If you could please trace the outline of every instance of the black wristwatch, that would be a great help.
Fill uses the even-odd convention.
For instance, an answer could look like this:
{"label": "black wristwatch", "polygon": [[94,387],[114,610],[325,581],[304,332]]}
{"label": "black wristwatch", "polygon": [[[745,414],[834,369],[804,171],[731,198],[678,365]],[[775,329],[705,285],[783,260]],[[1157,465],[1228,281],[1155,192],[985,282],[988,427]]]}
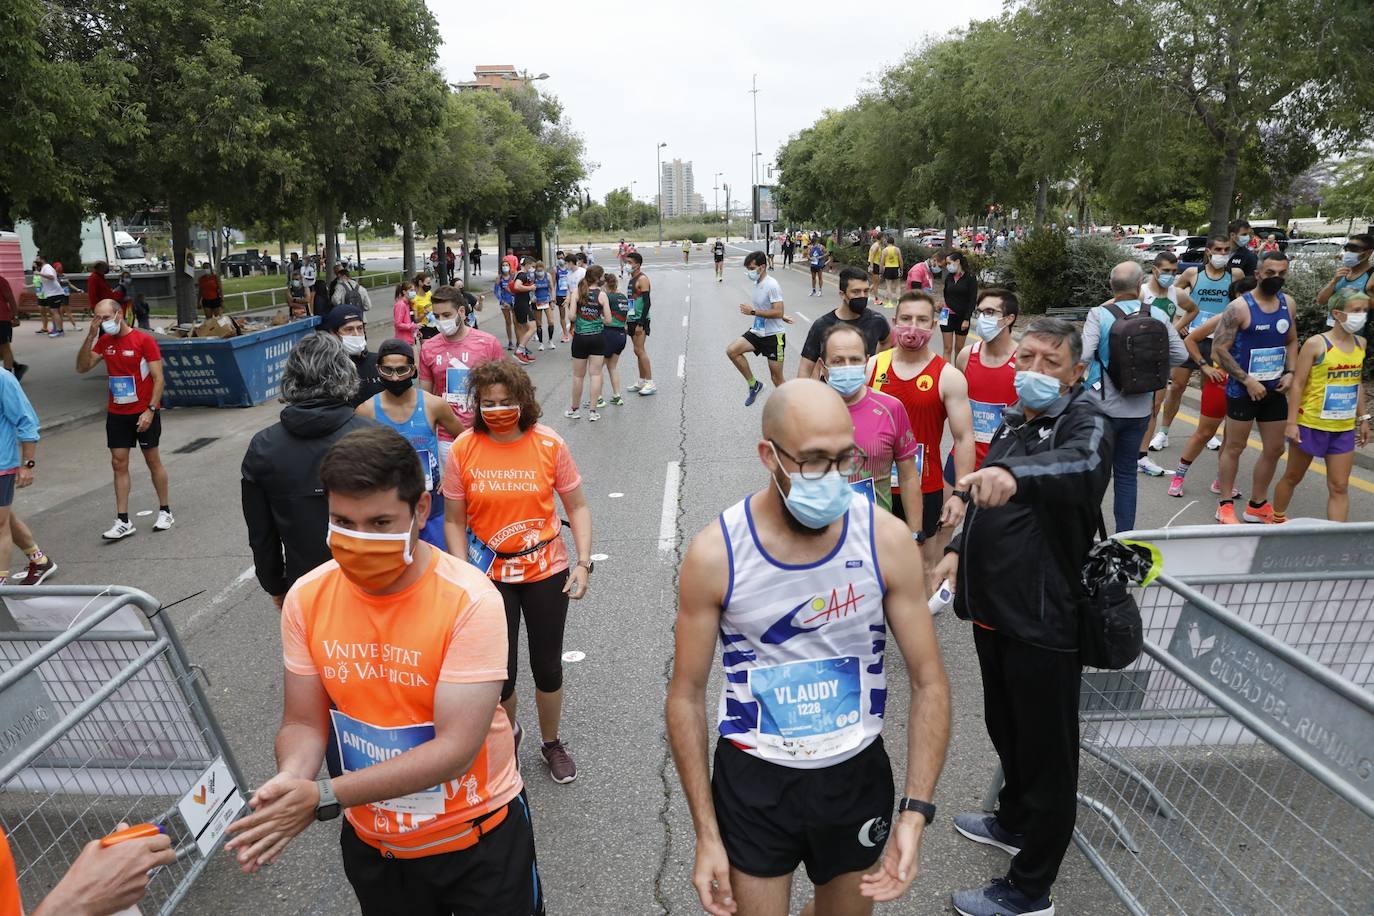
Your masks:
{"label": "black wristwatch", "polygon": [[31,459],[23,462],[23,467],[28,469],[32,469],[36,467],[36,461]]}
{"label": "black wristwatch", "polygon": [[332,782],[330,778],[323,778],[316,781],[319,791],[319,801],[316,807],[315,814],[316,820],[321,821],[330,820],[338,817],[341,812],[341,807],[332,788]]}
{"label": "black wristwatch", "polygon": [[936,812],[936,806],[932,803],[904,796],[900,801],[898,809],[899,813],[909,811],[916,811],[923,816],[927,825],[933,822]]}
{"label": "black wristwatch", "polygon": [[951,495],[960,499],[966,504],[970,503],[971,499],[971,492],[967,490],[961,490],[955,489],[951,491]]}

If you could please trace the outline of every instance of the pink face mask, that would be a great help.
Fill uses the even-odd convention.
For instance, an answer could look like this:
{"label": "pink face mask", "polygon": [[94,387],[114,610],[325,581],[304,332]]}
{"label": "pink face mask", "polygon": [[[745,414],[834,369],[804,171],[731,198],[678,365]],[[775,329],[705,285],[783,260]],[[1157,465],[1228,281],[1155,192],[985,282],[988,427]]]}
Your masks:
{"label": "pink face mask", "polygon": [[894,338],[897,345],[906,350],[919,350],[924,348],[929,342],[934,333],[932,329],[909,325],[894,325],[893,330]]}

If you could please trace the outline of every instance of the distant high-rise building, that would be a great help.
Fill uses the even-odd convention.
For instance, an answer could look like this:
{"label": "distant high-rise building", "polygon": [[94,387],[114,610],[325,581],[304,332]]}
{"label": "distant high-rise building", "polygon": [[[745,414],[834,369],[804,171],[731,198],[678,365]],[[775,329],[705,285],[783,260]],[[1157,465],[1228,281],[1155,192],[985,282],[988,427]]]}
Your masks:
{"label": "distant high-rise building", "polygon": [[675,159],[670,162],[663,163],[660,184],[662,215],[667,218],[702,212],[701,196],[694,193],[694,184],[692,162]]}

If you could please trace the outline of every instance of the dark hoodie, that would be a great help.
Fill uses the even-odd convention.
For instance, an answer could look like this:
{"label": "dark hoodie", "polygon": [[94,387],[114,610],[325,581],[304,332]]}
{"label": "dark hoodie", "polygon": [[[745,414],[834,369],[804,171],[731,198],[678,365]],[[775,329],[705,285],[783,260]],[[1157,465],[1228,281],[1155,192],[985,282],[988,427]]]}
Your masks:
{"label": "dark hoodie", "polygon": [[347,432],[376,425],[371,420],[357,416],[348,404],[329,400],[316,400],[288,406],[281,412],[279,422],[255,434],[242,462],[242,505],[258,581],[271,596],[283,595],[300,576],[332,558],[326,540],[328,517],[327,502],[317,472],[327,450]]}

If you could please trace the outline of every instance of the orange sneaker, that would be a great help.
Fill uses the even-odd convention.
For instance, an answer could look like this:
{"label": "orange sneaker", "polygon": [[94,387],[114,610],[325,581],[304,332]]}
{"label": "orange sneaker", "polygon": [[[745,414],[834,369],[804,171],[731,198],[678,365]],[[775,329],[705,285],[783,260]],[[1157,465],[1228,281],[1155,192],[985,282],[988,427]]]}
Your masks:
{"label": "orange sneaker", "polygon": [[1218,522],[1224,525],[1236,525],[1240,523],[1235,514],[1234,505],[1228,502],[1220,504],[1217,509],[1215,517]]}
{"label": "orange sneaker", "polygon": [[1244,522],[1259,524],[1274,524],[1274,516],[1272,505],[1266,501],[1261,507],[1254,507],[1247,502],[1241,516]]}

